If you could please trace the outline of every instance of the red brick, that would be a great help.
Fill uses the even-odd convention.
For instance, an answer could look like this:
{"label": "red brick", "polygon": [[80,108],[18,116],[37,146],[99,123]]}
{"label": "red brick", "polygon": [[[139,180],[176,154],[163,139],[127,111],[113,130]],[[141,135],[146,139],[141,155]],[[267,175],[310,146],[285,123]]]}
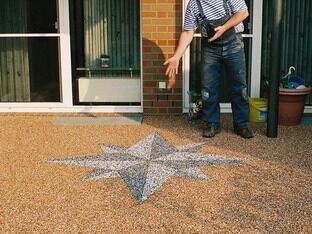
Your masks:
{"label": "red brick", "polygon": [[156,3],[156,0],[142,0],[142,4],[145,4]]}
{"label": "red brick", "polygon": [[180,26],[168,26],[168,32],[178,32],[182,31],[182,27]]}
{"label": "red brick", "polygon": [[146,53],[151,52],[152,51],[152,47],[143,47],[143,52]]}
{"label": "red brick", "polygon": [[144,86],[143,90],[144,94],[151,94],[155,93],[154,89],[152,88],[145,88]]}
{"label": "red brick", "polygon": [[182,100],[182,95],[169,95],[168,98],[168,100]]}
{"label": "red brick", "polygon": [[152,61],[150,60],[145,60],[147,61],[143,61],[143,66],[151,66],[152,65]]}
{"label": "red brick", "polygon": [[171,103],[167,101],[154,101],[153,103],[153,107],[170,107],[171,105]]}
{"label": "red brick", "polygon": [[154,108],[145,107],[143,108],[144,110],[143,109],[144,113],[158,113],[158,108]]}
{"label": "red brick", "polygon": [[183,102],[181,101],[173,101],[172,104],[173,107],[181,107],[183,104]]}
{"label": "red brick", "polygon": [[157,87],[157,82],[153,81],[144,81],[143,83],[143,87]]}
{"label": "red brick", "polygon": [[177,108],[168,108],[168,113],[178,114],[182,114],[182,107],[180,108],[181,107]]}
{"label": "red brick", "polygon": [[162,18],[167,17],[167,12],[162,12],[158,11],[157,13],[157,17]]}
{"label": "red brick", "polygon": [[157,96],[155,95],[145,95],[144,93],[143,98],[145,100],[156,100],[157,98]]}
{"label": "red brick", "polygon": [[162,45],[167,45],[167,40],[157,40],[157,44],[161,46]]}
{"label": "red brick", "polygon": [[167,114],[168,112],[168,108],[158,108],[158,112],[162,114]]}
{"label": "red brick", "polygon": [[157,26],[157,32],[168,32],[168,27],[166,26]]}
{"label": "red brick", "polygon": [[142,17],[156,17],[156,12],[142,12]]}
{"label": "red brick", "polygon": [[168,99],[168,95],[157,95],[157,100],[160,101],[167,101]]}
{"label": "red brick", "polygon": [[159,31],[157,29],[159,28],[155,26],[143,26],[142,30],[144,31],[142,32],[154,32]]}
{"label": "red brick", "polygon": [[178,40],[168,40],[168,45],[172,45],[172,46],[176,47],[178,43]]}
{"label": "red brick", "polygon": [[153,102],[151,101],[145,101],[144,99],[143,104],[143,106],[146,107],[152,107],[153,106]]}

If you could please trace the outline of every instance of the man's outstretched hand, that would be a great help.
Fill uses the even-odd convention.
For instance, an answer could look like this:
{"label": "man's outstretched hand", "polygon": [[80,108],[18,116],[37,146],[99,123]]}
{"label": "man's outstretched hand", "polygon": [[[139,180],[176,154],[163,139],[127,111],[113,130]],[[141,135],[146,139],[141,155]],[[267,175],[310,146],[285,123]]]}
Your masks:
{"label": "man's outstretched hand", "polygon": [[169,76],[168,88],[170,88],[174,87],[175,83],[175,79],[177,74],[178,74],[179,60],[173,56],[174,57],[169,58],[164,64],[164,65],[168,65],[165,75]]}
{"label": "man's outstretched hand", "polygon": [[166,72],[165,74],[170,77],[177,75],[178,73],[179,59],[178,59],[173,56],[174,57],[169,58],[164,64],[164,65],[168,65],[167,70],[166,68]]}
{"label": "man's outstretched hand", "polygon": [[164,65],[167,65],[166,73],[165,74],[170,77],[169,78],[168,88],[172,88],[175,84],[176,79],[176,75],[178,74],[179,65],[179,61],[188,46],[191,42],[193,38],[194,32],[194,30],[189,30],[187,31],[183,31],[181,34],[179,41],[179,43],[174,55],[165,62]]}

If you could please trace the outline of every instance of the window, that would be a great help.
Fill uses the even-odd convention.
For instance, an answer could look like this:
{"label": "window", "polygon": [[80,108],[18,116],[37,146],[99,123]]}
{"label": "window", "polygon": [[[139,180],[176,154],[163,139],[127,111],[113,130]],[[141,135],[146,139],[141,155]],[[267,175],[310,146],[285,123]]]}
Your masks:
{"label": "window", "polygon": [[61,97],[60,93],[59,60],[58,52],[59,44],[57,21],[57,5],[55,0],[46,1],[34,0],[0,0],[0,7],[1,8],[0,23],[0,102],[60,102]]}

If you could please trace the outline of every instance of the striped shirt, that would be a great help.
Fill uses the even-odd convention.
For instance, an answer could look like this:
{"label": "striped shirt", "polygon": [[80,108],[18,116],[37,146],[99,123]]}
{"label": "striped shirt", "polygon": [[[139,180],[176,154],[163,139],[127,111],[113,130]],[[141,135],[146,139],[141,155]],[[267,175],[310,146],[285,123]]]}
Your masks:
{"label": "striped shirt", "polygon": [[[224,0],[200,0],[203,10],[204,14],[208,20],[214,20],[219,19],[226,16],[226,12],[224,8]],[[192,30],[196,30],[200,24],[202,20],[200,16],[200,12],[197,5],[196,0],[190,0],[187,6],[186,12],[185,13],[185,17],[183,29],[186,31]],[[246,4],[244,0],[226,0],[228,9],[229,9],[230,15],[232,15],[240,11],[248,9]],[[237,33],[244,31],[244,26],[242,22],[234,27]],[[207,36],[206,32],[204,28],[202,28],[202,36],[206,37]]]}

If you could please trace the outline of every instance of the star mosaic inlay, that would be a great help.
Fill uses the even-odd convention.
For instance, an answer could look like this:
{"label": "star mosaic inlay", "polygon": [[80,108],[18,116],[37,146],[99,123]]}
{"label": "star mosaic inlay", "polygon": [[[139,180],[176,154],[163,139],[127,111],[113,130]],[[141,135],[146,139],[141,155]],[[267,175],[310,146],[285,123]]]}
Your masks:
{"label": "star mosaic inlay", "polygon": [[199,168],[205,166],[243,162],[247,160],[243,158],[229,157],[219,155],[196,153],[205,143],[185,145],[176,147],[172,145],[158,133],[152,133],[137,143],[130,147],[125,147],[110,145],[100,145],[104,153],[99,155],[70,158],[56,159],[50,160],[47,162],[82,166],[96,168],[91,172],[82,178],[85,180],[90,180],[117,177],[121,177],[126,184],[133,195],[139,202],[143,202],[159,188],[164,183],[172,176],[195,179],[209,179]]}

